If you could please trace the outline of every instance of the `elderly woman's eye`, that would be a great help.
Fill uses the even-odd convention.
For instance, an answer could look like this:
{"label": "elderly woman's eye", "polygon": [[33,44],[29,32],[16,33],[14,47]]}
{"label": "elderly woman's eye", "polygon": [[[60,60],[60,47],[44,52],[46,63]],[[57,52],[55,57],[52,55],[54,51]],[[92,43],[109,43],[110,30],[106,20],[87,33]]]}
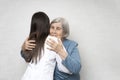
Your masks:
{"label": "elderly woman's eye", "polygon": [[49,28],[54,29],[54,27],[52,26]]}
{"label": "elderly woman's eye", "polygon": [[58,27],[57,30],[61,30],[63,28]]}

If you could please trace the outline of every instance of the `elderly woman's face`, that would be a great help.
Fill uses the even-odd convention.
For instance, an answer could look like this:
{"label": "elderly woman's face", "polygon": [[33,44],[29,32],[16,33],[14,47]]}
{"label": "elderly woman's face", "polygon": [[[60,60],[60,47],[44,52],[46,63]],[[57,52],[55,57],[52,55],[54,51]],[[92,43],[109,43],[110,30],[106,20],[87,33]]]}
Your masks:
{"label": "elderly woman's face", "polygon": [[57,37],[61,39],[62,39],[63,35],[63,30],[62,25],[59,21],[59,23],[52,23],[50,27],[50,35]]}

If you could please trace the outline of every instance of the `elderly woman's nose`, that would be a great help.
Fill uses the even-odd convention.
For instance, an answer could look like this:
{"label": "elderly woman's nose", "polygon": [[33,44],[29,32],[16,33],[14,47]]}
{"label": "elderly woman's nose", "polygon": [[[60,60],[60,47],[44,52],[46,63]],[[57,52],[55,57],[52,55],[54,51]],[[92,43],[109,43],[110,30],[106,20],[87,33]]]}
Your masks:
{"label": "elderly woman's nose", "polygon": [[53,33],[56,34],[56,29],[55,30],[54,28]]}

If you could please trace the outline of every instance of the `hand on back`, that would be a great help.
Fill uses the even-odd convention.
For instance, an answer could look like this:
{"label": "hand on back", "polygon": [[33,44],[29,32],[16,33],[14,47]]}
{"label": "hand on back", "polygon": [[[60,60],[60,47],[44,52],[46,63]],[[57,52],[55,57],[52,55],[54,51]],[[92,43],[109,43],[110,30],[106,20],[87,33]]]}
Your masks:
{"label": "hand on back", "polygon": [[23,51],[28,50],[33,50],[31,49],[35,48],[36,44],[35,45],[35,40],[28,40],[28,37],[23,44],[22,47],[22,49]]}

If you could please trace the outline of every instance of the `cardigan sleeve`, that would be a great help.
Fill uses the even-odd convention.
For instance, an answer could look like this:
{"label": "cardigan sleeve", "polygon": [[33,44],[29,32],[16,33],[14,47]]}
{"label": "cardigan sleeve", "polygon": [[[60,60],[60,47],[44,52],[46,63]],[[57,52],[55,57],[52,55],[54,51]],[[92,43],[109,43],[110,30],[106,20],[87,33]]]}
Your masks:
{"label": "cardigan sleeve", "polygon": [[68,55],[65,60],[62,60],[62,64],[72,73],[74,74],[79,73],[81,68],[80,59],[79,51],[77,47],[79,45],[75,42],[66,43],[68,44],[66,47],[66,49],[68,53]]}
{"label": "cardigan sleeve", "polygon": [[25,58],[25,56],[22,50],[20,52],[22,58]]}
{"label": "cardigan sleeve", "polygon": [[21,56],[26,62],[30,62],[31,60],[31,55],[29,54],[27,54],[21,50],[20,52]]}

